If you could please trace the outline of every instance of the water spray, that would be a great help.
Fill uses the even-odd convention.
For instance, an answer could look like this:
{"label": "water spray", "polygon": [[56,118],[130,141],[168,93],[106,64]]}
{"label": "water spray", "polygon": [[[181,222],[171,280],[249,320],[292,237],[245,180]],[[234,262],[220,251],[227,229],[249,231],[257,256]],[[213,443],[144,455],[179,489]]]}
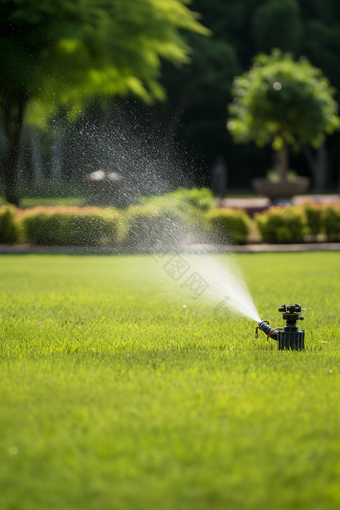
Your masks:
{"label": "water spray", "polygon": [[301,314],[301,305],[297,304],[293,305],[288,305],[284,304],[279,308],[279,312],[282,312],[283,320],[286,320],[286,326],[277,328],[271,328],[268,321],[263,320],[259,322],[257,328],[256,326],[255,338],[258,338],[258,329],[262,330],[269,338],[271,338],[279,342],[278,347],[279,350],[289,349],[294,350],[300,350],[304,349],[304,344],[305,330],[299,330],[297,324],[297,320],[304,320],[304,318]]}

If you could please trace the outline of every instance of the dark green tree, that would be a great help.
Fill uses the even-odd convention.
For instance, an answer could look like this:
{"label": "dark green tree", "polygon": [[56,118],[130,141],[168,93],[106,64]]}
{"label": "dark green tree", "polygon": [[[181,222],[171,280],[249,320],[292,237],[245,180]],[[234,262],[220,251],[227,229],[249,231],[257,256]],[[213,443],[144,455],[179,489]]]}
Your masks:
{"label": "dark green tree", "polygon": [[273,149],[277,151],[280,171],[282,180],[287,178],[288,168],[288,145],[300,146],[308,143],[317,148],[322,144],[326,133],[331,134],[339,126],[340,120],[337,114],[338,106],[333,97],[335,92],[321,71],[315,67],[306,59],[294,61],[289,53],[284,54],[279,50],[273,50],[271,55],[259,54],[254,60],[254,64],[250,70],[235,79],[232,92],[234,97],[233,103],[228,106],[231,116],[228,121],[227,126],[235,141],[246,143],[253,140],[260,147],[268,143],[272,144]]}
{"label": "dark green tree", "polygon": [[304,30],[300,14],[300,8],[297,0],[272,0],[263,3],[256,8],[251,19],[251,33],[255,46],[254,50],[270,52],[273,47],[279,47],[286,51],[295,52],[300,49]]}
{"label": "dark green tree", "polygon": [[[188,34],[193,51],[192,56],[192,64],[163,75],[163,81],[168,93],[170,107],[174,113],[180,103],[182,114],[180,136],[186,138],[188,146],[194,146],[204,158],[210,167],[217,152],[225,154],[230,171],[230,180],[240,186],[255,174],[260,174],[270,163],[270,152],[267,148],[259,149],[254,143],[241,147],[233,144],[231,136],[225,133],[226,105],[231,99],[232,78],[248,69],[254,54],[261,51],[269,53],[274,46],[285,52],[291,52],[296,59],[305,55],[316,67],[320,68],[333,86],[340,91],[340,67],[338,63],[340,52],[340,2],[332,0],[244,0],[193,0],[192,8],[202,14],[202,23],[212,31],[212,38],[199,38]],[[329,161],[334,173],[337,166],[338,148],[338,135],[327,136],[324,149],[329,153]],[[299,154],[293,154],[294,159],[304,172],[308,172],[304,157]],[[207,83],[205,76],[212,76],[211,69],[214,73],[214,79]],[[205,170],[204,182],[209,183],[209,172]],[[215,55],[214,59],[204,58],[209,52]],[[181,103],[182,97],[187,99]]]}
{"label": "dark green tree", "polygon": [[0,0],[0,108],[8,144],[4,165],[5,195],[7,202],[19,204],[17,185],[17,170],[21,132],[24,121],[43,123],[62,105],[71,119],[76,117],[94,97],[133,93],[148,101],[165,98],[165,93],[159,82],[162,58],[178,64],[188,61],[189,48],[180,34],[181,28],[206,35],[209,31],[198,23],[197,16],[187,8],[185,0],[128,0],[43,0]]}

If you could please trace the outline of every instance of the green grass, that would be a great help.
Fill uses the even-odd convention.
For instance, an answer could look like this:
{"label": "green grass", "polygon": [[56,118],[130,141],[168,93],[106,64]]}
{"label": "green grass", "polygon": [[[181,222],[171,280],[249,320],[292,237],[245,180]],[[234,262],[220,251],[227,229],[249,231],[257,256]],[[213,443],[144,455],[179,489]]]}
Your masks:
{"label": "green grass", "polygon": [[306,351],[302,352],[277,352],[275,341],[270,341],[261,333],[258,340],[254,339],[255,322],[229,320],[212,313],[212,307],[199,299],[195,301],[148,256],[94,256],[34,255],[0,256],[0,510],[113,509],[117,510],[300,509],[317,510],[338,509],[340,505],[340,348],[339,254],[334,253],[238,255],[238,260],[261,316],[277,326],[283,325],[277,309],[282,303],[300,302],[305,307]]}
{"label": "green grass", "polygon": [[[84,204],[86,200],[84,196],[84,191],[81,184],[70,183],[48,180],[35,184],[19,187],[20,205],[23,208],[27,208],[39,206],[56,206],[60,205],[67,206],[80,206]],[[4,195],[2,189],[0,189],[0,207],[5,201]]]}
{"label": "green grass", "polygon": [[[81,206],[85,203],[85,199],[80,197],[75,197],[69,196],[71,197],[44,198],[31,198],[25,197],[20,200],[20,207],[24,208],[28,208],[40,206],[57,206],[61,205],[66,206]],[[5,203],[5,198],[0,196],[0,206]]]}

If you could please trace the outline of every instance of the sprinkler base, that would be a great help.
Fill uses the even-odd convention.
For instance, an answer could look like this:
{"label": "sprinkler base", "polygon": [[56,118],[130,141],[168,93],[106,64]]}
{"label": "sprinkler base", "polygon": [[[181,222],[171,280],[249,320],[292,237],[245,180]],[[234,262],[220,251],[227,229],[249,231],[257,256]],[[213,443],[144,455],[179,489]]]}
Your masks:
{"label": "sprinkler base", "polygon": [[304,346],[305,330],[299,330],[295,332],[278,331],[277,333],[278,349],[281,350],[289,349],[292,350],[304,350]]}
{"label": "sprinkler base", "polygon": [[301,306],[298,304],[288,306],[284,304],[278,310],[283,313],[283,318],[286,322],[286,325],[282,328],[271,328],[268,321],[262,320],[264,321],[259,322],[255,332],[255,338],[258,338],[258,329],[262,330],[268,337],[279,342],[278,349],[282,350],[288,349],[293,350],[303,350],[304,348],[305,330],[299,330],[297,324],[296,325],[297,320],[303,320],[304,318],[301,314]]}

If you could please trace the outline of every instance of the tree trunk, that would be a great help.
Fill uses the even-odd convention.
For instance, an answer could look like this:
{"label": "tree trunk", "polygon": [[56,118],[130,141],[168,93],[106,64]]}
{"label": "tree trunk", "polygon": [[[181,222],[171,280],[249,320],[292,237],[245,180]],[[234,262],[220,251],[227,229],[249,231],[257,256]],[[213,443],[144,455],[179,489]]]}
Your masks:
{"label": "tree trunk", "polygon": [[277,159],[281,180],[286,181],[287,179],[289,168],[289,159],[288,148],[288,144],[284,139],[283,144],[283,146],[277,152]]}
{"label": "tree trunk", "polygon": [[39,135],[36,127],[32,127],[30,134],[32,150],[32,154],[33,176],[33,182],[40,182],[43,176],[42,169],[42,159],[40,145]]}
{"label": "tree trunk", "polygon": [[325,141],[317,151],[315,170],[314,179],[314,186],[317,191],[321,193],[325,192],[327,185],[328,176],[327,159],[327,149]]}
{"label": "tree trunk", "polygon": [[54,131],[54,138],[52,147],[51,164],[51,176],[52,180],[56,181],[60,181],[62,178],[62,142],[59,130]]}
{"label": "tree trunk", "polygon": [[19,206],[19,196],[17,187],[18,177],[18,162],[19,158],[21,134],[25,109],[28,98],[25,94],[14,94],[12,100],[7,103],[3,109],[4,115],[4,126],[7,138],[8,145],[4,160],[4,173],[5,195],[5,200],[14,205]]}
{"label": "tree trunk", "polygon": [[340,193],[340,138],[339,140],[339,155],[338,166],[339,164],[338,169],[339,173],[338,178],[339,176],[338,183],[338,190]]}
{"label": "tree trunk", "polygon": [[320,193],[324,192],[327,186],[328,170],[328,156],[326,142],[324,142],[321,147],[317,150],[315,158],[309,146],[305,145],[303,149],[306,158],[313,177],[313,187],[315,192]]}

